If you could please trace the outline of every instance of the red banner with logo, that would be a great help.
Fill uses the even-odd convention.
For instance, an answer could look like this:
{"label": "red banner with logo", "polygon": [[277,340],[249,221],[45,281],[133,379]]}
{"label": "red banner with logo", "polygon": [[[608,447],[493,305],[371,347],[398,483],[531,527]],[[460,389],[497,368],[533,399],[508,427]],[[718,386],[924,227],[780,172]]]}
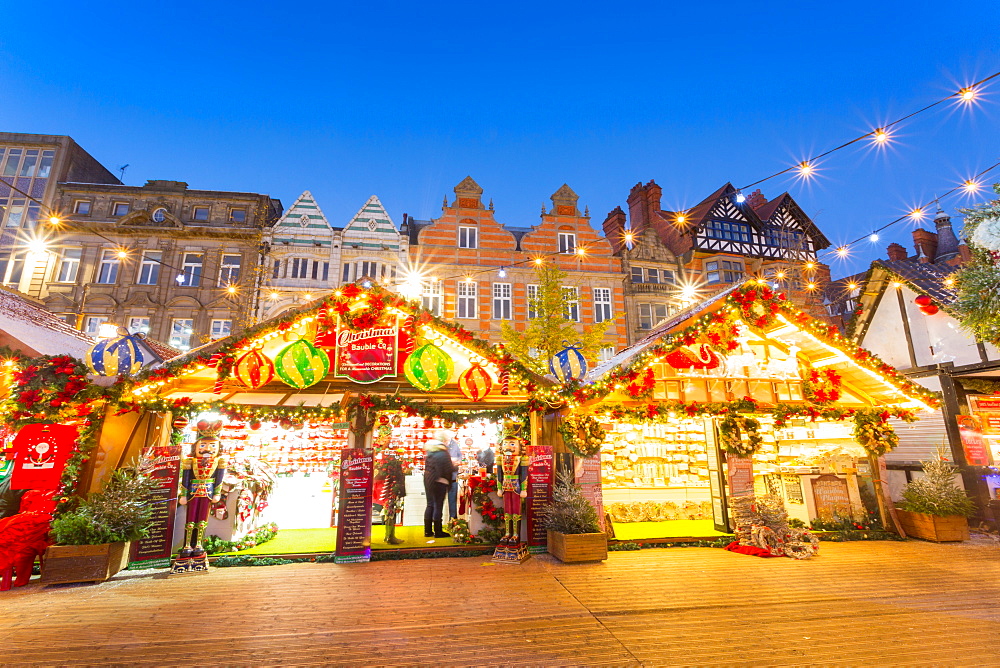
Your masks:
{"label": "red banner with logo", "polygon": [[547,545],[546,530],[542,525],[539,515],[544,508],[551,502],[553,481],[553,446],[540,445],[528,447],[527,500],[527,541],[530,546],[542,546]]}
{"label": "red banner with logo", "polygon": [[11,480],[11,489],[55,490],[59,488],[60,480],[65,464],[76,446],[78,431],[76,426],[58,424],[29,424],[19,430],[12,443],[14,454],[14,464]]}
{"label": "red banner with logo", "polygon": [[371,516],[372,512],[374,467],[373,456],[362,449],[347,448],[342,451],[340,474],[340,500],[337,527],[337,542],[335,563],[367,562],[371,559]]}
{"label": "red banner with logo", "polygon": [[364,384],[375,382],[386,377],[394,377],[398,374],[399,322],[393,322],[391,326],[377,327],[356,331],[342,328],[337,329],[333,354],[334,377],[346,378]]}
{"label": "red banner with logo", "polygon": [[973,466],[990,466],[990,461],[987,447],[979,421],[971,416],[960,415],[956,417],[967,464]]}

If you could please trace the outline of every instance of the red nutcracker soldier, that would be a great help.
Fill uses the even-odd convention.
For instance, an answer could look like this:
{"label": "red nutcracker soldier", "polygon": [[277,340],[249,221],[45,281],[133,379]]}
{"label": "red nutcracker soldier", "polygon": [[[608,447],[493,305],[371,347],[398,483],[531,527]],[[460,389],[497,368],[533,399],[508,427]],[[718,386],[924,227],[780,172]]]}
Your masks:
{"label": "red nutcracker soldier", "polygon": [[222,421],[211,422],[201,419],[196,425],[198,437],[193,446],[193,456],[182,460],[183,473],[179,493],[178,503],[187,507],[184,544],[172,569],[172,573],[204,572],[208,570],[206,555],[202,544],[212,503],[218,503],[221,496],[221,484],[225,474],[227,461],[220,453],[220,443],[217,437],[222,427]]}
{"label": "red nutcracker soldier", "polygon": [[499,466],[502,477],[500,483],[499,493],[503,502],[505,534],[500,540],[494,554],[494,561],[519,563],[529,557],[526,548],[520,539],[520,527],[523,514],[522,507],[527,494],[523,463],[521,452],[521,439],[514,436],[507,436],[503,440],[499,457]]}

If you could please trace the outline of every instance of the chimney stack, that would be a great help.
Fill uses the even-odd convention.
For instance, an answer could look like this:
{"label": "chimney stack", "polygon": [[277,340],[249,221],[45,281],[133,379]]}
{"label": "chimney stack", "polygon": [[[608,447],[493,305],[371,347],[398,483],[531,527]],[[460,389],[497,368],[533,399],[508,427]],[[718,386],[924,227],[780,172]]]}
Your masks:
{"label": "chimney stack", "polygon": [[938,234],[921,228],[912,231],[912,235],[918,260],[923,263],[930,263],[934,262],[938,244]]}
{"label": "chimney stack", "polygon": [[623,234],[626,227],[626,215],[620,206],[618,206],[608,214],[602,226],[605,236],[611,244],[613,248],[614,254],[618,254],[625,245]]}
{"label": "chimney stack", "polygon": [[892,243],[887,247],[888,259],[891,261],[899,261],[907,259],[907,249],[898,243]]}

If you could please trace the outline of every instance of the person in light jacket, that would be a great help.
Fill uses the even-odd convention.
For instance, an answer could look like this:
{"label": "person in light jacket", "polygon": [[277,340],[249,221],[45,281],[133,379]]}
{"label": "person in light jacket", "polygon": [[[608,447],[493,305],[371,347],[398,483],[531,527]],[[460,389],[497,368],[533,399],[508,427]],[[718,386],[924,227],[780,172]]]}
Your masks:
{"label": "person in light jacket", "polygon": [[453,475],[455,468],[448,450],[448,444],[452,438],[451,433],[446,430],[438,430],[432,439],[427,442],[424,470],[424,485],[426,496],[426,507],[424,516],[425,526],[425,537],[447,538],[451,535],[443,531],[442,518],[445,499],[452,482]]}

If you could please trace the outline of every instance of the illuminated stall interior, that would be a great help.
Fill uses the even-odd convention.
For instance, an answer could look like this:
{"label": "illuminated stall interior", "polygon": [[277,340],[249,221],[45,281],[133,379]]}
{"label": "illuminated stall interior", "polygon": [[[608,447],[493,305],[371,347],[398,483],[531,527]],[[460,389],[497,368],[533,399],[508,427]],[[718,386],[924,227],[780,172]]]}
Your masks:
{"label": "illuminated stall interior", "polygon": [[[880,367],[880,362],[830,329],[773,297],[762,306],[745,299],[746,308],[735,300],[747,287],[736,286],[671,318],[644,339],[590,373],[586,380],[600,400],[585,402],[578,410],[589,410],[603,425],[607,434],[600,451],[604,503],[618,538],[703,537],[717,535],[719,507],[713,511],[713,468],[727,468],[717,446],[725,437],[725,416],[731,412],[758,420],[759,449],[752,457],[753,492],[782,497],[789,516],[805,523],[863,520],[878,509],[865,449],[853,438],[854,419],[844,413],[876,407],[914,411],[925,410],[936,400],[929,392]],[[737,405],[748,396],[758,409]],[[738,436],[745,446],[750,440],[745,428]],[[622,375],[631,368],[639,374]]]}
{"label": "illuminated stall interior", "polygon": [[[361,383],[336,369],[337,342],[336,321],[331,304],[321,300],[254,328],[238,340],[232,336],[171,361],[168,374],[146,376],[133,390],[134,399],[151,411],[168,411],[174,401],[189,402],[190,421],[182,429],[185,444],[193,443],[199,420],[223,420],[220,436],[223,451],[230,461],[225,483],[229,495],[210,519],[207,534],[234,541],[273,522],[280,528],[277,539],[246,552],[263,554],[330,552],[335,548],[340,456],[348,442],[350,413],[344,409],[371,400],[372,427],[366,443],[378,462],[389,455],[399,459],[406,476],[406,500],[397,522],[403,549],[426,545],[423,533],[424,496],[422,470],[426,442],[437,428],[451,428],[463,452],[463,473],[474,473],[477,452],[496,440],[496,419],[511,407],[523,405],[529,399],[514,374],[503,374],[505,368],[525,377],[526,369],[500,358],[495,348],[393,296],[395,306],[387,306],[376,328],[399,327],[416,333],[411,341],[399,333],[397,355],[382,355],[382,378]],[[290,367],[293,383],[323,368],[319,355],[330,355],[329,372],[306,387],[293,387],[278,374],[255,388],[247,387],[245,356],[251,355],[257,366]],[[423,392],[403,371],[431,343],[437,377],[434,388]],[[216,365],[221,350],[234,361],[232,374],[220,382]],[[295,344],[305,353],[292,359],[306,362],[302,369],[293,368],[282,353]],[[364,299],[384,294],[376,287],[351,306],[350,316],[365,312]],[[372,549],[385,548],[380,530],[372,531]],[[469,398],[469,369],[475,369],[477,382]],[[380,523],[377,487],[373,522]],[[178,536],[183,519],[179,509],[174,536]],[[439,539],[435,545],[451,544],[450,539]],[[315,348],[311,351],[300,343],[303,339]],[[258,381],[267,378],[256,369]]]}

